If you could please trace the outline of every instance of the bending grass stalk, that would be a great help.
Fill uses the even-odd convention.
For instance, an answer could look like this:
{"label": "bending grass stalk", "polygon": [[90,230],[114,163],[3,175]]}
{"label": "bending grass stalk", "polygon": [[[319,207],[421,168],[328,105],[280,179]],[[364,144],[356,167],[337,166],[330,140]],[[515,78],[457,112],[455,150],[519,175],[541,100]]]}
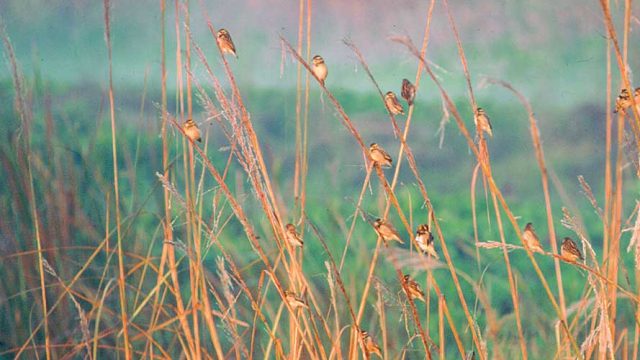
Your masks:
{"label": "bending grass stalk", "polygon": [[[232,194],[230,190],[208,158],[202,149],[197,146],[193,146],[200,156],[204,165],[216,181],[225,195],[234,213],[238,219],[250,242],[265,266],[266,270],[269,274],[274,274],[274,270],[262,247],[258,241],[254,230],[242,208]],[[250,300],[254,309],[259,315],[264,324],[268,328],[268,322],[260,310],[248,287],[241,276],[234,263],[228,258],[228,254],[224,253],[239,284]],[[286,302],[283,287],[279,280],[276,276],[271,276],[272,280],[276,286],[283,301]],[[183,128],[173,119],[169,118],[172,124],[182,135],[186,137]],[[309,352],[312,353],[310,347],[305,338],[303,338],[305,345],[309,347]],[[195,145],[192,139],[187,137],[192,145]]]}
{"label": "bending grass stalk", "polygon": [[[266,212],[275,237],[284,241],[285,237],[283,224],[281,223],[282,219],[272,187],[271,182],[257,136],[254,130],[248,113],[245,107],[232,71],[231,70],[224,54],[218,42],[215,41],[221,56],[227,77],[228,77],[238,107],[241,113],[241,123],[248,136],[254,152],[254,161],[257,160],[259,170],[262,176],[262,182],[264,186],[271,205],[270,210]],[[206,10],[204,12],[208,27],[213,37],[216,38],[216,33]],[[254,184],[254,189],[257,191],[262,188]]]}
{"label": "bending grass stalk", "polygon": [[[470,314],[466,300],[457,280],[454,267],[450,259],[444,238],[435,216],[435,212],[428,197],[424,183],[417,169],[416,162],[410,147],[406,143],[404,136],[401,140],[402,149],[406,149],[408,162],[418,184],[422,195],[431,215],[437,232],[441,240],[444,255],[446,259],[461,302],[466,310],[465,314],[473,335],[474,343],[483,357],[483,353],[478,334],[476,332],[477,327],[475,326]],[[398,203],[392,188],[390,188],[382,172],[376,167],[378,176],[383,183],[388,196],[388,201],[384,217],[387,217],[391,202],[396,208],[398,213],[410,236],[411,243],[415,243],[413,232],[408,223]],[[365,70],[382,96],[382,93],[374,78],[366,66],[366,62],[355,45],[351,44],[350,47],[356,52]],[[396,122],[392,121],[395,133],[399,133]],[[373,267],[376,262],[372,262]],[[362,298],[366,298],[366,294]]]}
{"label": "bending grass stalk", "polygon": [[[471,109],[474,113],[478,107],[475,98],[471,81],[471,78],[466,58],[460,37],[454,20],[449,7],[448,0],[444,0],[444,4],[450,25],[455,37],[459,55],[462,64],[463,70],[467,84],[467,88],[471,102]],[[527,352],[522,327],[519,310],[519,303],[518,298],[508,253],[503,248],[503,254],[507,270],[516,320],[520,345],[523,358],[527,360]],[[479,131],[479,145],[482,151],[488,172],[484,172],[485,176],[491,176],[491,171],[488,149],[485,142],[483,131]],[[502,227],[500,214],[497,205],[495,195],[493,195],[493,201],[497,219],[499,223],[499,229],[502,243],[504,243],[504,233]],[[474,227],[475,229],[476,220],[474,216]],[[480,357],[483,358],[483,354],[480,350]],[[483,162],[481,158],[477,158],[479,162]],[[479,252],[478,254],[478,265],[479,263]],[[485,187],[485,196],[486,194],[486,185]],[[483,184],[485,184],[484,177]]]}
{"label": "bending grass stalk", "polygon": [[[613,45],[615,51],[617,63],[621,73],[621,79],[623,83],[623,88],[628,90],[629,94],[633,94],[634,90],[628,75],[626,62],[621,51],[610,11],[610,8],[607,0],[599,0],[602,9],[605,25],[609,35],[607,38]],[[630,97],[632,105],[631,107],[635,123],[629,119],[629,122],[632,128],[638,149],[640,152],[640,115],[638,111],[636,101],[634,96]],[[629,4],[625,0],[625,22],[630,8]],[[625,26],[625,39],[628,32],[627,26]]]}
{"label": "bending grass stalk", "polygon": [[353,215],[353,218],[348,233],[340,263],[339,270],[341,272],[343,267],[346,256],[355,227],[356,222],[358,218],[358,212],[360,212],[361,205],[364,195],[369,184],[370,177],[373,167],[373,162],[367,167],[365,179],[359,195],[358,201],[356,205],[356,209]]}
{"label": "bending grass stalk", "polygon": [[[366,154],[366,148],[359,134],[337,100],[329,90],[316,78],[319,84],[340,115],[343,123],[352,134],[361,147],[362,151]],[[479,338],[476,333],[477,327],[473,325],[473,321],[467,306],[454,269],[449,271],[451,271],[454,282],[456,285],[458,295],[461,299],[462,304],[473,335],[474,342],[479,350],[481,348]],[[309,72],[313,74],[309,66],[283,37],[280,36],[281,41],[285,44],[289,51],[298,61],[302,63]],[[442,233],[434,216],[434,223],[439,236],[443,245],[444,256],[448,259],[448,264],[451,270],[452,264],[448,252],[444,243]],[[404,225],[408,228],[408,224],[392,191],[388,193],[397,209]],[[407,155],[412,169],[417,175],[417,169],[410,148],[407,147]],[[426,191],[419,175],[416,177],[424,196]],[[427,196],[426,201],[432,213],[434,213]],[[411,237],[411,241],[414,241],[411,229],[408,229],[409,233]],[[382,177],[382,182],[388,185]]]}
{"label": "bending grass stalk", "polygon": [[[525,97],[510,84],[504,81],[488,78],[489,83],[500,85],[513,93],[518,98],[525,108],[527,112],[530,125],[531,136],[534,147],[536,157],[540,171],[544,197],[545,201],[545,208],[547,216],[547,224],[551,248],[553,254],[558,254],[557,242],[550,197],[547,168],[536,119],[535,119],[532,107]],[[566,320],[566,308],[564,290],[559,260],[555,258],[554,265],[558,290],[560,307],[562,312],[562,318]]]}
{"label": "bending grass stalk", "polygon": [[[423,57],[422,58],[409,39],[395,38],[392,40],[406,46],[424,65],[425,69],[440,91],[453,115],[461,132],[466,139],[470,148],[476,157],[480,160],[482,157],[478,149],[475,145],[459,114],[457,109]],[[495,183],[485,162],[480,162],[484,173],[487,178],[490,190],[496,194],[501,205],[513,226],[518,237],[524,245],[521,232],[514,216],[510,210],[499,189]],[[535,271],[541,282],[544,288],[546,293],[559,317],[561,317],[561,311],[552,293],[544,276],[530,250],[527,248],[527,255],[531,261]],[[576,342],[569,330],[565,321],[562,321],[562,326],[570,340],[574,351],[577,356],[582,358]]]}

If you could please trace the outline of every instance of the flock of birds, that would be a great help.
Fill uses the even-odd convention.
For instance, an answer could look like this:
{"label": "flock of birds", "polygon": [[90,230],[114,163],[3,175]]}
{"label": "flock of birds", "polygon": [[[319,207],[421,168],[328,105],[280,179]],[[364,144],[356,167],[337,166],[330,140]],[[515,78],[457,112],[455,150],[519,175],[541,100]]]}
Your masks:
{"label": "flock of birds", "polygon": [[[417,229],[415,238],[416,244],[420,252],[428,257],[439,258],[434,245],[434,238],[427,224],[420,224]],[[378,217],[372,224],[377,235],[383,240],[385,245],[392,241],[404,243],[398,232],[392,224]],[[565,237],[562,243],[560,256],[563,260],[573,263],[584,259],[575,242],[570,237]],[[384,167],[391,167],[393,161],[391,156],[378,144],[372,143],[369,148],[369,157],[375,166]],[[425,295],[420,286],[410,275],[405,274],[402,279],[403,287],[409,298],[425,301]],[[522,234],[525,245],[533,252],[544,253],[538,237],[531,223],[527,223]],[[323,86],[328,75],[328,69],[324,60],[320,55],[315,55],[312,59],[311,69],[313,74]],[[228,30],[220,29],[217,33],[217,41],[222,51],[230,54],[237,58],[236,49]],[[489,118],[483,109],[479,107],[474,111],[474,122],[478,130],[492,136],[492,126]],[[293,248],[303,247],[304,241],[294,225],[289,223],[285,225],[286,242]],[[404,115],[404,108],[393,91],[388,91],[384,97],[385,105],[390,112],[395,115]],[[360,333],[363,346],[368,353],[382,356],[380,348],[367,331],[361,329]],[[403,79],[401,89],[401,95],[410,108],[413,104],[416,92],[415,86],[408,79]],[[308,309],[306,302],[292,291],[284,291],[285,299],[293,310],[302,309]],[[184,133],[192,140],[201,142],[201,135],[198,126],[192,119],[188,119],[183,126]],[[617,99],[615,112],[623,111],[632,105],[631,95],[624,88]],[[634,94],[636,103],[640,105],[640,88],[636,88]]]}

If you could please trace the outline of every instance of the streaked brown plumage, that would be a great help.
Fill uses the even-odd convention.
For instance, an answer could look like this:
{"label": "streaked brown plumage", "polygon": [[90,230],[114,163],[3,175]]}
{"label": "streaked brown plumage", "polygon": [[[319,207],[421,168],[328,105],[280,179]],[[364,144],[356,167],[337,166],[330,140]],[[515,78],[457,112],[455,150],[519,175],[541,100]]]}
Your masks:
{"label": "streaked brown plumage", "polygon": [[300,308],[308,309],[308,305],[299,297],[293,292],[289,291],[285,291],[285,295],[287,303],[290,305],[293,310]]}
{"label": "streaked brown plumage", "polygon": [[188,119],[183,125],[183,129],[185,133],[188,137],[194,141],[202,142],[201,141],[201,136],[200,131],[197,125],[192,119]]}
{"label": "streaked brown plumage", "polygon": [[286,239],[289,244],[294,247],[301,247],[305,244],[304,243],[301,237],[298,233],[294,225],[290,223],[288,223],[285,227],[286,232],[285,230]]}
{"label": "streaked brown plumage", "polygon": [[524,230],[522,234],[523,239],[525,243],[530,249],[530,250],[534,252],[545,253],[541,246],[539,239],[531,223],[527,223]]}
{"label": "streaked brown plumage", "polygon": [[[618,96],[616,100],[615,105],[614,113],[617,113],[621,111],[625,111],[626,109],[632,105],[631,98],[629,91],[625,88],[623,88]],[[635,92],[634,90],[634,94],[635,96]]]}
{"label": "streaked brown plumage", "polygon": [[561,257],[566,260],[570,262],[575,262],[578,260],[584,260],[582,255],[575,242],[569,237],[565,237],[562,243],[561,250]]}
{"label": "streaked brown plumage", "polygon": [[485,131],[488,135],[492,137],[492,126],[489,118],[485,112],[483,108],[478,107],[474,114],[474,121],[478,132]]}
{"label": "streaked brown plumage", "polygon": [[402,243],[404,243],[400,237],[397,231],[393,226],[393,225],[379,218],[374,221],[373,225],[376,232],[385,242],[393,240]]}
{"label": "streaked brown plumage", "polygon": [[394,92],[390,91],[385,94],[384,98],[387,109],[393,114],[396,115],[400,114],[404,114],[404,111],[402,106],[398,100]]}
{"label": "streaked brown plumage", "polygon": [[362,329],[360,333],[362,342],[365,350],[368,354],[373,354],[379,355],[377,356],[382,357],[381,349],[378,345],[372,338],[367,331],[363,330]]}
{"label": "streaked brown plumage", "polygon": [[237,58],[236,48],[229,33],[226,29],[222,28],[217,32],[217,41],[222,51],[228,53],[232,54],[233,56]]}
{"label": "streaked brown plumage", "polygon": [[390,155],[381,147],[376,143],[371,143],[369,150],[369,155],[372,161],[380,166],[392,166],[392,159]]}
{"label": "streaked brown plumage", "polygon": [[428,254],[432,256],[436,259],[440,258],[439,257],[435,249],[434,240],[433,236],[427,224],[423,224],[418,227],[415,239],[419,249],[423,253]]}
{"label": "streaked brown plumage", "polygon": [[402,84],[401,91],[401,95],[407,102],[410,107],[413,103],[415,98],[416,90],[415,86],[407,79],[403,79]]}
{"label": "streaked brown plumage", "polygon": [[315,55],[312,59],[312,71],[321,83],[323,86],[325,83],[325,81],[328,75],[328,69],[323,58],[319,55]]}
{"label": "streaked brown plumage", "polygon": [[425,303],[425,297],[424,292],[420,289],[420,285],[409,276],[411,275],[405,274],[402,279],[403,283],[403,287],[407,293],[409,297],[413,299],[417,299],[421,300]]}

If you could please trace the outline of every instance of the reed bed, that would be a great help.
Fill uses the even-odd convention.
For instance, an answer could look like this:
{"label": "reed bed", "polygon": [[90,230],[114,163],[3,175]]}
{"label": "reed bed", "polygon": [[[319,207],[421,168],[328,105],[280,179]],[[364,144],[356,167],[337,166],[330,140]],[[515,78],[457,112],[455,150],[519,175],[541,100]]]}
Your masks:
{"label": "reed bed", "polygon": [[[534,107],[524,94],[504,79],[480,78],[470,72],[468,59],[449,2],[430,0],[424,23],[419,49],[409,37],[388,37],[389,50],[405,54],[415,65],[416,102],[407,107],[404,117],[389,111],[385,147],[394,148],[392,169],[383,168],[370,157],[369,143],[376,142],[345,109],[338,94],[313,72],[313,1],[299,0],[297,39],[279,36],[286,71],[295,72],[295,106],[291,120],[295,125],[291,170],[280,170],[267,135],[261,133],[234,73],[233,58],[215,39],[221,26],[203,2],[159,0],[160,94],[152,110],[145,108],[146,86],[141,98],[140,119],[151,110],[154,123],[124,124],[116,110],[119,94],[113,83],[112,3],[103,0],[105,46],[108,63],[104,108],[96,109],[96,129],[82,136],[89,144],[81,154],[53,145],[81,135],[53,120],[48,87],[25,79],[8,33],[0,32],[12,79],[14,117],[7,120],[7,141],[0,146],[5,207],[0,214],[0,236],[8,240],[2,250],[0,293],[0,357],[62,359],[78,358],[273,359],[411,359],[416,358],[511,359],[515,358],[638,359],[640,332],[640,207],[638,198],[626,198],[640,178],[640,116],[634,96],[627,110],[606,114],[604,192],[596,195],[584,176],[576,180],[597,217],[603,243],[596,243],[586,229],[583,217],[549,168]],[[539,205],[544,252],[534,252],[523,235],[523,223],[492,168],[491,140],[468,115],[479,107],[475,92],[482,87],[505,92],[523,108],[518,117],[527,123],[534,159],[530,176],[540,181]],[[421,167],[416,159],[426,149],[411,135],[417,126],[414,109],[427,96],[443,102],[443,129],[449,118],[468,148],[472,160],[469,204],[468,239],[463,239],[469,256],[459,256],[460,241],[446,232],[446,210],[434,205],[431,183],[434,176],[453,176]],[[352,189],[353,202],[319,213],[309,190],[313,153],[312,108],[318,104],[350,139],[362,175]],[[608,1],[600,0],[608,62],[606,70],[607,109],[612,109],[619,89],[635,92],[627,68],[632,8],[630,0],[613,9]],[[438,5],[444,10],[466,84],[467,96],[464,102],[455,101],[428,61],[433,13]],[[352,53],[370,83],[370,91],[379,95],[379,108],[385,108],[385,93],[357,43],[345,38],[344,44]],[[430,226],[439,259],[422,254],[415,233],[420,223]],[[373,230],[376,217],[395,224],[405,244],[387,242]],[[193,11],[202,14],[211,37],[207,43],[197,42],[191,28]],[[572,236],[585,261],[569,261],[559,248],[564,236]],[[502,274],[497,283],[510,295],[501,305],[494,302],[490,270]],[[188,119],[195,119],[203,136],[201,142],[189,136],[184,125]],[[94,140],[107,131],[111,135],[109,153],[100,152]],[[302,247],[292,246],[287,224],[292,224],[304,242]],[[171,100],[167,82],[169,72],[175,74],[177,91]],[[152,175],[138,171],[144,161],[160,165]],[[424,295],[415,297],[405,275],[416,281]],[[624,11],[622,27],[613,20],[612,11]],[[494,239],[483,238],[482,226],[491,226]],[[136,132],[134,145],[124,139],[128,130]],[[147,188],[138,187],[143,178],[155,184]],[[583,282],[566,281],[568,272]],[[168,18],[167,7],[173,7],[175,18]],[[474,267],[463,267],[462,261],[476,262]],[[531,287],[541,290],[532,300]],[[174,56],[175,69],[166,65]],[[206,55],[216,45],[214,58]],[[327,187],[326,202],[333,195]]]}

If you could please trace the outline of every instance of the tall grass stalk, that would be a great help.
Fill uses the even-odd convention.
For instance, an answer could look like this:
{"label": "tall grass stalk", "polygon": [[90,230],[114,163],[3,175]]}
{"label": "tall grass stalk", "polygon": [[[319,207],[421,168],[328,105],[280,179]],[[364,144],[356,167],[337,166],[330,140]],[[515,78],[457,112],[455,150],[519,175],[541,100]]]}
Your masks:
{"label": "tall grass stalk", "polygon": [[120,207],[119,181],[117,147],[117,140],[115,118],[115,105],[113,81],[112,56],[111,35],[111,27],[110,14],[111,8],[109,0],[103,0],[104,10],[105,36],[107,50],[109,74],[109,88],[108,92],[112,140],[113,170],[113,180],[115,208],[118,263],[119,276],[118,281],[120,303],[121,317],[123,333],[125,359],[131,359],[131,350],[129,341],[127,303],[126,296],[126,284],[123,252],[122,245]]}

